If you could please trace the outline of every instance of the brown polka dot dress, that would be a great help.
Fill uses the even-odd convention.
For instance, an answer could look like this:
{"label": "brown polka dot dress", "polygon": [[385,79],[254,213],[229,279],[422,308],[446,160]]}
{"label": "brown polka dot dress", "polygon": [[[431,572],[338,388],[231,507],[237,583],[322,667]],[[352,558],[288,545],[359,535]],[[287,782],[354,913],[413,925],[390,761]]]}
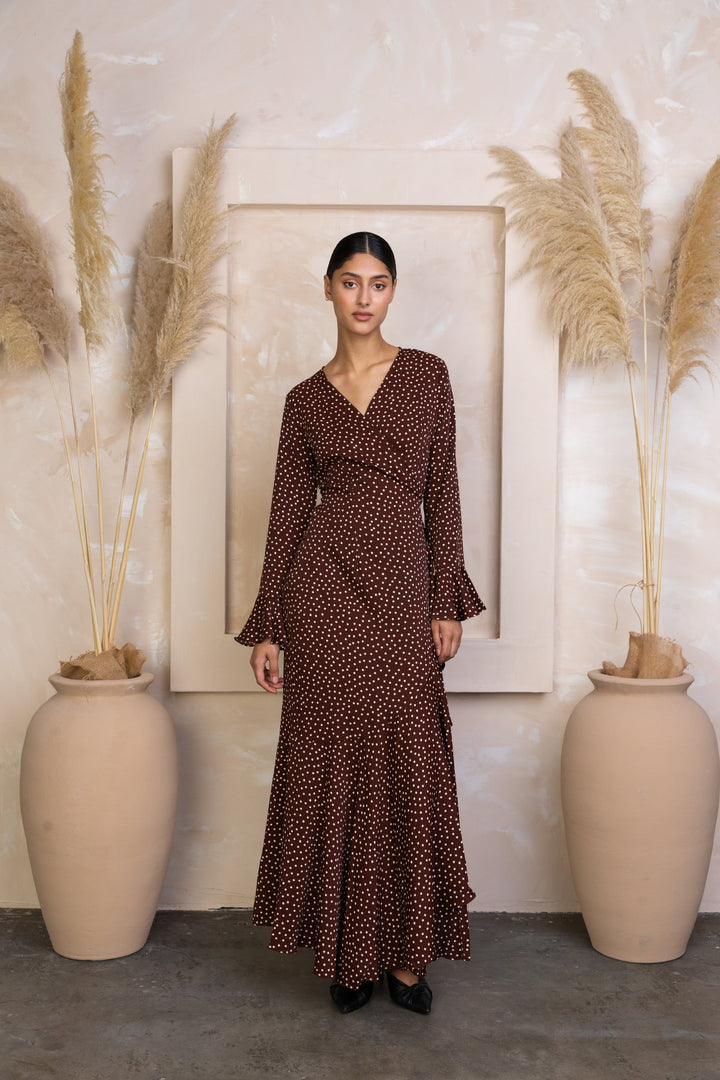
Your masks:
{"label": "brown polka dot dress", "polygon": [[254,923],[273,927],[269,947],[289,953],[304,945],[316,951],[315,973],[354,988],[393,967],[421,974],[435,958],[469,959],[467,904],[472,899],[459,824],[449,713],[431,633],[431,618],[465,620],[485,607],[464,570],[452,393],[445,364],[434,355],[401,348],[367,410],[362,415],[319,370],[286,395],[264,564],[258,598],[238,641],[248,646],[269,639],[284,648],[284,682],[281,727],[254,910]]}

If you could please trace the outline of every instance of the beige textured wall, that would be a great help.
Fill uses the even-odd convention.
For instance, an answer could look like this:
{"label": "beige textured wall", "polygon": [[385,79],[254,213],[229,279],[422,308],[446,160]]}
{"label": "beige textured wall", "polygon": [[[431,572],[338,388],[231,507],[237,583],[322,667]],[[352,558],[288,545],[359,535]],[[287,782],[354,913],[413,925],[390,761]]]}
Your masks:
{"label": "beige textured wall", "polygon": [[[94,73],[94,103],[114,161],[107,162],[107,184],[114,193],[111,230],[123,253],[118,288],[123,291],[147,211],[169,188],[171,148],[196,144],[211,114],[239,113],[237,146],[475,148],[501,140],[523,150],[550,143],[572,105],[564,76],[575,67],[586,66],[610,82],[624,109],[640,128],[650,181],[649,202],[660,216],[658,268],[663,268],[668,235],[688,190],[720,150],[717,109],[720,92],[720,6],[716,0],[389,0],[368,0],[360,6],[325,0],[183,0],[128,0],[121,6],[92,1],[6,0],[0,7],[0,175],[19,185],[55,240],[63,292],[73,292],[66,240],[67,197],[55,87],[74,28],[82,29]],[[614,605],[617,589],[638,575],[633,476],[625,388],[619,371],[597,380],[579,373],[568,379],[561,407],[557,573],[556,691],[551,695],[455,696],[452,705],[466,842],[479,909],[563,910],[577,906],[565,861],[558,790],[559,752],[567,712],[589,686],[583,673],[607,656],[620,659],[632,617],[623,596],[616,631]],[[168,906],[207,907],[250,904],[278,724],[277,701],[258,695],[168,695],[167,633],[169,602],[169,405],[164,404],[154,438],[120,634],[143,645],[177,724],[182,764],[182,795],[175,848],[162,902]],[[49,691],[45,679],[60,657],[86,648],[89,637],[66,479],[51,406],[42,378],[2,374],[0,385],[0,632],[3,702],[0,718],[0,905],[36,903],[17,810],[17,771],[27,719]],[[684,389],[675,408],[671,515],[668,523],[664,631],[682,641],[696,679],[693,693],[720,723],[720,544],[720,404],[704,385]],[[123,453],[122,408],[110,398],[123,379],[121,345],[102,364],[105,463],[109,476]],[[720,909],[720,853],[713,862],[703,907]]]}

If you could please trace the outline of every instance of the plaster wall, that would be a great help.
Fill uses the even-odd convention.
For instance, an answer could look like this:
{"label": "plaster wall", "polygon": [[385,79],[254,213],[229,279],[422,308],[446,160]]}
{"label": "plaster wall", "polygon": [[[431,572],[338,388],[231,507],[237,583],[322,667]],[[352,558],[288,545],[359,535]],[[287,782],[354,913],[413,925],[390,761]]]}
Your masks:
{"label": "plaster wall", "polygon": [[[238,147],[426,148],[429,170],[435,148],[473,149],[504,141],[523,151],[551,144],[573,105],[565,74],[584,66],[607,81],[640,132],[649,178],[648,202],[658,216],[657,271],[665,268],[669,238],[687,193],[720,151],[720,2],[714,0],[367,0],[359,6],[328,0],[127,0],[122,6],[83,1],[5,0],[0,7],[0,175],[20,187],[54,239],[62,293],[73,296],[67,240],[67,190],[55,86],[75,28],[82,29],[94,77],[93,102],[112,157],[106,164],[106,185],[113,191],[111,231],[120,248],[118,295],[125,306],[135,253],[151,204],[169,193],[171,150],[198,143],[210,117],[239,113]],[[622,659],[627,631],[636,627],[626,594],[617,590],[639,577],[633,459],[624,376],[613,370],[598,377],[576,371],[565,382],[560,408],[555,691],[545,695],[455,695],[451,701],[465,838],[479,910],[568,910],[577,906],[565,858],[559,796],[559,752],[566,717],[589,686],[584,674],[605,658]],[[182,794],[173,856],[162,899],[163,906],[199,908],[251,904],[279,717],[278,701],[260,694],[172,694],[168,691],[170,402],[164,401],[153,438],[119,635],[144,647],[156,676],[154,692],[168,704],[177,725],[182,767]],[[0,725],[0,905],[36,904],[19,817],[16,780],[27,718],[50,692],[45,680],[60,659],[88,648],[90,635],[67,481],[51,398],[41,375],[2,373],[0,387],[0,670],[4,689]],[[720,725],[720,436],[720,405],[706,381],[685,387],[675,401],[663,632],[681,641],[696,680],[692,692]],[[108,485],[124,454],[121,339],[101,361],[102,445]],[[720,910],[720,849],[712,862],[703,908]]]}

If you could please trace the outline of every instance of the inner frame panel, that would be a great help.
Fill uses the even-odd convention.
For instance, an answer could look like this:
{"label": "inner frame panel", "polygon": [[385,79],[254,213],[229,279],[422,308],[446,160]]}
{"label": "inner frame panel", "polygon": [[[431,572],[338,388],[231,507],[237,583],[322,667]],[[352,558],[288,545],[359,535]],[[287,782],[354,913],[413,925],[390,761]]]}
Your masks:
{"label": "inner frame panel", "polygon": [[393,247],[398,265],[398,289],[382,331],[391,344],[422,349],[439,355],[448,363],[455,397],[466,566],[489,610],[464,625],[466,638],[496,638],[499,633],[501,413],[504,279],[504,215],[499,209],[480,207],[368,207],[242,205],[234,207],[230,223],[228,382],[228,454],[226,534],[226,633],[237,634],[250,612],[259,583],[284,395],[292,386],[330,361],[335,349],[335,323],[331,305],[323,299],[322,279],[332,247],[342,236],[361,229],[381,233]]}

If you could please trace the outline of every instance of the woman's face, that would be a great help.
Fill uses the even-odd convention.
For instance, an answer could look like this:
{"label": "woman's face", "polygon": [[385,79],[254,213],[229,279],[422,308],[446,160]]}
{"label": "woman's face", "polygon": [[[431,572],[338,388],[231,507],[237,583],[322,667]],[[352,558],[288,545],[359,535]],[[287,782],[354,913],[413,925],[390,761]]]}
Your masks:
{"label": "woman's face", "polygon": [[355,334],[366,336],[378,329],[386,317],[388,308],[394,296],[395,288],[390,272],[386,265],[369,253],[360,253],[353,256],[333,273],[332,279],[324,277],[325,297],[332,301],[338,325]]}

